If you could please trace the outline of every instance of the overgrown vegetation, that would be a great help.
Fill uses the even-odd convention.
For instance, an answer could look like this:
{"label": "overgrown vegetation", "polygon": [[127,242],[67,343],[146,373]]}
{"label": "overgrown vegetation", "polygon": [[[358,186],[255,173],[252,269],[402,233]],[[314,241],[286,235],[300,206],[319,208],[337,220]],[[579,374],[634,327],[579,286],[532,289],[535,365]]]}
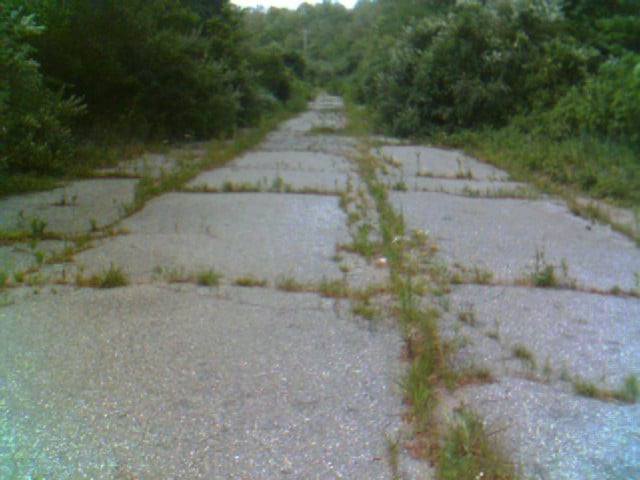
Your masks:
{"label": "overgrown vegetation", "polygon": [[145,141],[176,141],[235,136],[239,129],[259,124],[264,115],[305,96],[307,91],[303,83],[304,59],[287,54],[277,47],[254,48],[249,44],[242,22],[243,12],[225,0],[138,1],[110,0],[92,3],[81,0],[9,0],[0,4],[0,193],[50,186],[45,177],[85,172],[97,161],[84,153],[94,156],[100,150],[86,147],[91,144],[106,145]]}
{"label": "overgrown vegetation", "polygon": [[121,287],[129,284],[129,280],[127,275],[121,267],[112,264],[100,273],[95,273],[86,278],[81,271],[78,273],[76,279],[76,285],[82,287],[87,287],[104,289]]}
{"label": "overgrown vegetation", "polygon": [[636,375],[629,375],[624,378],[622,386],[617,389],[612,389],[599,387],[592,383],[578,378],[573,380],[573,386],[574,392],[578,395],[605,401],[618,401],[628,403],[632,403],[640,401],[640,382]]}
{"label": "overgrown vegetation", "polygon": [[[465,383],[492,381],[491,373],[483,369],[458,371],[452,367],[451,356],[456,346],[442,340],[438,330],[439,310],[424,303],[425,295],[436,297],[448,291],[448,271],[434,256],[436,249],[430,241],[428,233],[419,231],[406,232],[403,217],[394,210],[389,203],[387,189],[378,179],[376,169],[384,166],[367,152],[361,152],[358,158],[359,174],[367,186],[369,195],[374,205],[377,222],[371,224],[371,215],[362,204],[368,204],[360,195],[347,194],[344,206],[348,213],[354,209],[360,212],[352,230],[352,236],[358,238],[358,222],[371,225],[370,242],[379,244],[378,251],[391,273],[389,288],[395,303],[393,311],[403,330],[405,337],[405,352],[408,368],[401,382],[402,391],[408,407],[406,417],[412,425],[415,436],[409,443],[416,454],[429,457],[438,467],[438,478],[449,479],[466,478],[470,475],[501,479],[515,479],[515,470],[475,414],[465,408],[451,425],[440,425],[434,414],[439,395],[438,391]],[[375,313],[367,300],[353,305],[353,312],[373,320]],[[465,316],[465,321],[472,322],[472,311]],[[390,460],[393,467],[393,455]]]}
{"label": "overgrown vegetation", "polygon": [[479,157],[509,169],[515,178],[531,180],[546,189],[568,185],[591,195],[636,205],[640,203],[640,135],[636,126],[640,111],[640,3],[635,0],[600,2],[593,0],[432,0],[421,2],[406,0],[359,1],[352,11],[326,1],[317,5],[303,4],[295,11],[277,9],[249,11],[244,19],[255,46],[279,45],[284,51],[301,52],[307,61],[307,80],[339,91],[368,108],[379,130],[401,136],[431,137],[432,141],[464,147]]}

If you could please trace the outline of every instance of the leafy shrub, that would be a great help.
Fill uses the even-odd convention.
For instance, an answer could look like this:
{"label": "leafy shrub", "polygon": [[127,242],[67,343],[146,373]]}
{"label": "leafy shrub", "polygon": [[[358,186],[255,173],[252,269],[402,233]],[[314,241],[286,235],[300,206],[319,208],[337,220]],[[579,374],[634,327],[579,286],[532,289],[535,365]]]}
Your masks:
{"label": "leafy shrub", "polygon": [[45,84],[37,62],[33,60],[34,49],[27,43],[27,39],[42,33],[43,28],[37,24],[33,15],[28,15],[20,8],[0,4],[0,171],[23,172],[33,172],[43,174],[59,173],[71,164],[74,145],[68,120],[83,111],[83,106],[78,98],[74,97],[64,99],[62,93],[50,90]]}
{"label": "leafy shrub", "polygon": [[589,134],[606,137],[640,146],[640,132],[637,127],[637,120],[640,116],[640,54],[629,53],[621,58],[614,58],[602,64],[596,74],[589,77],[584,84],[573,88],[559,103],[551,114],[551,126],[561,135],[574,135]]}
{"label": "leafy shrub", "polygon": [[525,3],[497,2],[491,8],[476,4],[461,5],[447,16],[424,18],[413,26],[406,28],[403,36],[391,50],[386,63],[375,79],[374,103],[381,121],[391,132],[402,135],[423,134],[443,129],[450,130],[487,125],[496,126],[503,125],[513,114],[540,106],[553,105],[572,85],[581,81],[586,74],[586,63],[591,54],[590,50],[578,46],[572,38],[562,34],[562,29],[557,17],[548,12],[528,7]]}

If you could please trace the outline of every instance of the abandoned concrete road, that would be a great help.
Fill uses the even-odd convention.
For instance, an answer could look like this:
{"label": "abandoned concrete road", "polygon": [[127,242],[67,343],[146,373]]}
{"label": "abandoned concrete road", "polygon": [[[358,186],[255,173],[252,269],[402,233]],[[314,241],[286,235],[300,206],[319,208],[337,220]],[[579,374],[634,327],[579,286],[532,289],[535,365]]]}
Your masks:
{"label": "abandoned concrete road", "polygon": [[[219,169],[203,172],[181,190],[154,198],[135,214],[126,217],[138,181],[134,178],[72,182],[54,191],[0,199],[0,229],[6,232],[57,233],[37,241],[13,237],[0,246],[0,269],[7,279],[0,300],[0,478],[187,479],[391,479],[395,473],[389,445],[406,435],[400,389],[402,334],[392,321],[370,322],[353,314],[349,299],[326,292],[327,286],[360,288],[386,281],[386,269],[338,248],[351,240],[339,194],[361,183],[351,160],[358,141],[328,132],[345,126],[341,99],[322,94],[299,116],[284,123],[255,148]],[[640,405],[589,398],[573,393],[578,382],[609,391],[623,390],[626,380],[640,377],[640,248],[608,226],[593,224],[571,214],[560,200],[538,196],[529,186],[509,181],[507,174],[457,152],[382,140],[372,151],[388,164],[379,177],[389,185],[391,203],[404,216],[407,227],[426,231],[439,248],[439,259],[457,280],[441,303],[441,334],[459,345],[455,363],[490,369],[494,382],[465,386],[445,396],[444,409],[464,403],[472,406],[498,435],[526,479],[640,479]],[[153,176],[176,166],[179,158],[206,155],[199,144],[124,163],[117,172]],[[129,285],[106,289],[77,286],[74,281],[111,270],[126,274]],[[432,468],[402,452],[398,458],[400,479],[433,479]],[[553,288],[537,288],[526,281],[552,267],[556,277]],[[85,232],[96,237],[86,244],[78,241]]]}

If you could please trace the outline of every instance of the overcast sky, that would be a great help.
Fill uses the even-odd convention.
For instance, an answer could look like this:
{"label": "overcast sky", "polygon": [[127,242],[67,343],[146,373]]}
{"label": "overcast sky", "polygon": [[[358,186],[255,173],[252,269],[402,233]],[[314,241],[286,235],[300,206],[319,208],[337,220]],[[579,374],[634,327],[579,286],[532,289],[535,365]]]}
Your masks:
{"label": "overcast sky", "polygon": [[[232,0],[233,3],[242,7],[255,7],[260,4],[266,8],[272,7],[296,9],[304,1],[296,0]],[[346,7],[351,9],[355,4],[357,0],[341,0],[333,3],[340,3]],[[321,3],[319,0],[308,0],[308,3],[312,4]]]}

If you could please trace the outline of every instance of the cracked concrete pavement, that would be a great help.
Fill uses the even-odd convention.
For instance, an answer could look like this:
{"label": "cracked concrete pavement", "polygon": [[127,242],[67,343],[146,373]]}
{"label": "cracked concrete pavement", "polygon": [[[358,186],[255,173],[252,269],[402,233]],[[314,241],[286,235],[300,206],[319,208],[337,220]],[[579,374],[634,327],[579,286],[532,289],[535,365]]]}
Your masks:
{"label": "cracked concrete pavement", "polygon": [[[336,246],[350,239],[337,195],[358,179],[348,157],[358,144],[353,138],[330,133],[345,126],[341,99],[321,94],[303,114],[284,123],[255,148],[219,169],[201,173],[182,191],[156,197],[136,214],[125,218],[126,206],[132,200],[137,179],[75,181],[54,191],[0,199],[0,229],[29,232],[41,219],[57,238],[35,242],[17,240],[0,245],[0,271],[26,274],[29,281],[4,289],[0,301],[0,478],[191,478],[250,479],[295,478],[393,478],[386,448],[403,430],[400,388],[402,335],[384,323],[373,325],[351,315],[348,300],[324,298],[317,293],[289,293],[275,287],[281,280],[297,280],[310,288],[322,281],[342,281],[359,286],[384,281],[385,272],[356,257],[337,255]],[[456,151],[402,144],[391,140],[373,151],[388,163],[384,176],[393,206],[403,213],[408,227],[426,231],[439,248],[440,260],[465,280],[440,302],[445,307],[440,324],[442,335],[460,345],[455,363],[490,369],[496,381],[482,385],[468,385],[447,396],[445,409],[468,403],[497,431],[527,479],[640,479],[640,410],[637,403],[606,402],[574,394],[573,381],[582,380],[604,389],[619,389],[629,376],[640,376],[640,298],[623,293],[637,290],[640,256],[638,246],[612,229],[574,216],[562,201],[542,196],[526,185],[509,181],[507,174]],[[198,144],[165,154],[150,154],[117,167],[115,173],[155,175],[180,164],[181,158],[207,154]],[[100,290],[69,286],[75,273],[100,273],[111,265],[122,267],[132,282],[128,287]],[[540,254],[568,288],[533,288],[526,285]],[[63,254],[75,237],[111,224],[121,232],[82,245],[69,259]],[[401,478],[433,478],[429,465],[400,456]],[[193,275],[213,269],[223,278],[218,288],[194,285]],[[267,282],[263,288],[241,288],[233,284],[242,277]],[[516,356],[516,348],[530,352],[530,361]],[[624,211],[616,218],[632,220]]]}
{"label": "cracked concrete pavement", "polygon": [[[14,286],[3,293],[0,321],[0,477],[177,479],[392,478],[387,441],[395,439],[403,427],[399,388],[401,336],[394,327],[375,326],[353,316],[346,300],[324,298],[316,293],[279,292],[276,283],[289,279],[311,286],[328,280],[351,281],[336,262],[336,245],[349,239],[337,194],[353,174],[347,155],[356,143],[352,139],[320,132],[345,124],[341,99],[324,95],[311,104],[308,111],[282,124],[253,150],[231,161],[225,168],[200,174],[184,191],[155,197],[143,209],[126,219],[120,205],[131,201],[136,179],[79,181],[55,191],[0,200],[2,227],[29,230],[29,224],[16,224],[21,219],[43,218],[48,232],[89,232],[94,216],[99,225],[112,224],[120,233],[92,241],[71,257],[50,265],[49,254],[65,247],[65,241],[8,243],[0,255],[5,271],[37,270],[35,286]],[[62,278],[99,273],[111,265],[121,268],[133,283],[125,287],[102,290],[55,284]],[[193,193],[190,186],[224,187],[225,182],[268,182],[269,187],[279,177],[288,188],[248,193]],[[118,171],[132,175],[142,171],[151,175],[180,163],[169,156],[157,154],[123,164]],[[161,275],[189,275],[212,269],[223,279],[217,288],[171,282]],[[421,478],[429,468],[406,457],[401,463],[406,478]],[[268,282],[264,288],[242,288],[233,284],[241,276]],[[359,263],[359,282],[368,279],[366,263]]]}

